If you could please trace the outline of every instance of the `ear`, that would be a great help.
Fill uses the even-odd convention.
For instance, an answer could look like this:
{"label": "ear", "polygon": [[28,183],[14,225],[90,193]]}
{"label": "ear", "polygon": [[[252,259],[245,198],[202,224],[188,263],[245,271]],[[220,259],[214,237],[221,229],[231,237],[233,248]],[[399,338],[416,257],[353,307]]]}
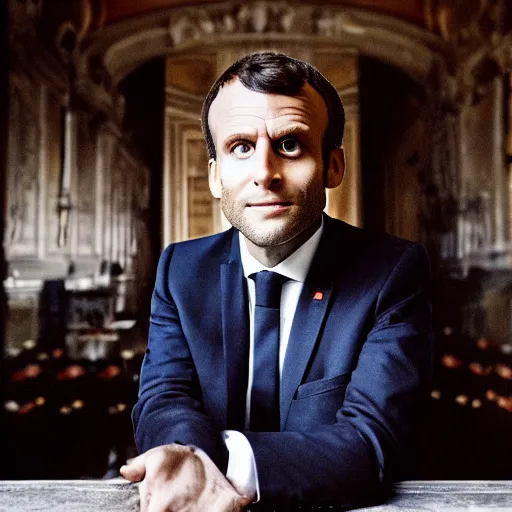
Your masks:
{"label": "ear", "polygon": [[341,184],[344,175],[345,169],[345,156],[343,148],[334,148],[330,153],[329,162],[329,166],[327,170],[325,187],[328,188],[335,188]]}
{"label": "ear", "polygon": [[215,159],[210,159],[208,163],[208,170],[209,184],[210,190],[213,196],[217,199],[221,199],[221,182],[219,170]]}

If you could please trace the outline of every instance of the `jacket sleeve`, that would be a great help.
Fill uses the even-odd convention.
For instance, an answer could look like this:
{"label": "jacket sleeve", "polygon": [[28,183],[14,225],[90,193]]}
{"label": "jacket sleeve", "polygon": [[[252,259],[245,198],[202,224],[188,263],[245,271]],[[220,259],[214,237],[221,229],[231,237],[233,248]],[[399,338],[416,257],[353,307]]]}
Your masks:
{"label": "jacket sleeve", "polygon": [[205,451],[222,471],[226,471],[228,455],[220,432],[205,413],[203,408],[201,392],[196,371],[187,342],[183,333],[178,312],[170,293],[169,284],[169,269],[174,248],[173,244],[165,249],[160,258],[152,300],[148,344],[141,371],[138,401],[135,406],[132,413],[137,449],[142,453],[154,447],[172,443],[191,444],[199,447]]}
{"label": "jacket sleeve", "polygon": [[432,343],[429,296],[430,274],[428,257],[424,248],[418,245],[410,245],[402,254],[379,292],[375,307],[374,322],[363,344],[341,408],[337,411],[335,423],[300,432],[245,432],[255,453],[262,502],[280,510],[286,510],[294,504],[331,504],[335,506],[350,507],[376,501],[387,490],[395,475],[394,469],[412,433],[421,408],[428,396],[432,363]]}

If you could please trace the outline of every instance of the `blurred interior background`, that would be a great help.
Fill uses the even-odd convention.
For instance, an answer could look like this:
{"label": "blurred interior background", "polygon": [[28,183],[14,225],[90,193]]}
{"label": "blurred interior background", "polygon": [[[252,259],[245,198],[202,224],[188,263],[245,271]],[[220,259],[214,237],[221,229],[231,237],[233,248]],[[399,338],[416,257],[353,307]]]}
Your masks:
{"label": "blurred interior background", "polygon": [[217,75],[241,54],[271,48],[311,62],[335,85],[345,105],[347,116],[345,146],[348,168],[342,187],[328,193],[327,213],[357,226],[423,242],[432,258],[436,339],[436,370],[429,408],[410,477],[426,479],[512,479],[512,181],[512,7],[507,0],[384,0],[292,1],[80,0],[9,0],[1,6],[0,137],[0,218],[3,234],[0,262],[2,275],[1,388],[0,437],[2,441],[0,476],[5,479],[60,478],[109,478],[134,451],[129,413],[136,399],[139,370],[147,338],[149,304],[158,254],[168,243],[217,232],[227,227],[217,201],[210,196],[207,178],[207,155],[199,120],[201,103]]}

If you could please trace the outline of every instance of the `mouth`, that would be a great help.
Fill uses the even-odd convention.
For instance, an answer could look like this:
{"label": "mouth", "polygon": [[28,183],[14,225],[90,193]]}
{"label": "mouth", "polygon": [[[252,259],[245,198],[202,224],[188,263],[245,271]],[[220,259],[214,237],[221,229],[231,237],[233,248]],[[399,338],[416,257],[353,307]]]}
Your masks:
{"label": "mouth", "polygon": [[271,208],[269,209],[277,208],[281,208],[288,207],[292,205],[292,201],[263,201],[265,202],[260,202],[248,203],[247,206],[251,208]]}
{"label": "mouth", "polygon": [[262,202],[258,202],[248,203],[247,206],[251,211],[256,213],[260,215],[262,219],[269,219],[279,217],[286,214],[289,210],[289,208],[294,204],[290,201],[264,201]]}

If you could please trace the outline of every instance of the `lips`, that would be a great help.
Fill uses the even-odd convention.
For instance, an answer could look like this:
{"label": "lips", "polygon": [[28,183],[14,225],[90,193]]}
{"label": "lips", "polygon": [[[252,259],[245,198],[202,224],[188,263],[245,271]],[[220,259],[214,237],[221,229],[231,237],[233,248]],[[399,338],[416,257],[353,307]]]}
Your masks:
{"label": "lips", "polygon": [[248,208],[249,207],[282,207],[291,206],[293,202],[289,201],[265,201],[261,202],[257,202],[247,203]]}
{"label": "lips", "polygon": [[247,203],[247,208],[252,212],[258,216],[260,220],[276,218],[280,217],[287,214],[290,210],[290,208],[294,203],[290,201],[276,200],[266,200],[268,201],[263,201]]}

